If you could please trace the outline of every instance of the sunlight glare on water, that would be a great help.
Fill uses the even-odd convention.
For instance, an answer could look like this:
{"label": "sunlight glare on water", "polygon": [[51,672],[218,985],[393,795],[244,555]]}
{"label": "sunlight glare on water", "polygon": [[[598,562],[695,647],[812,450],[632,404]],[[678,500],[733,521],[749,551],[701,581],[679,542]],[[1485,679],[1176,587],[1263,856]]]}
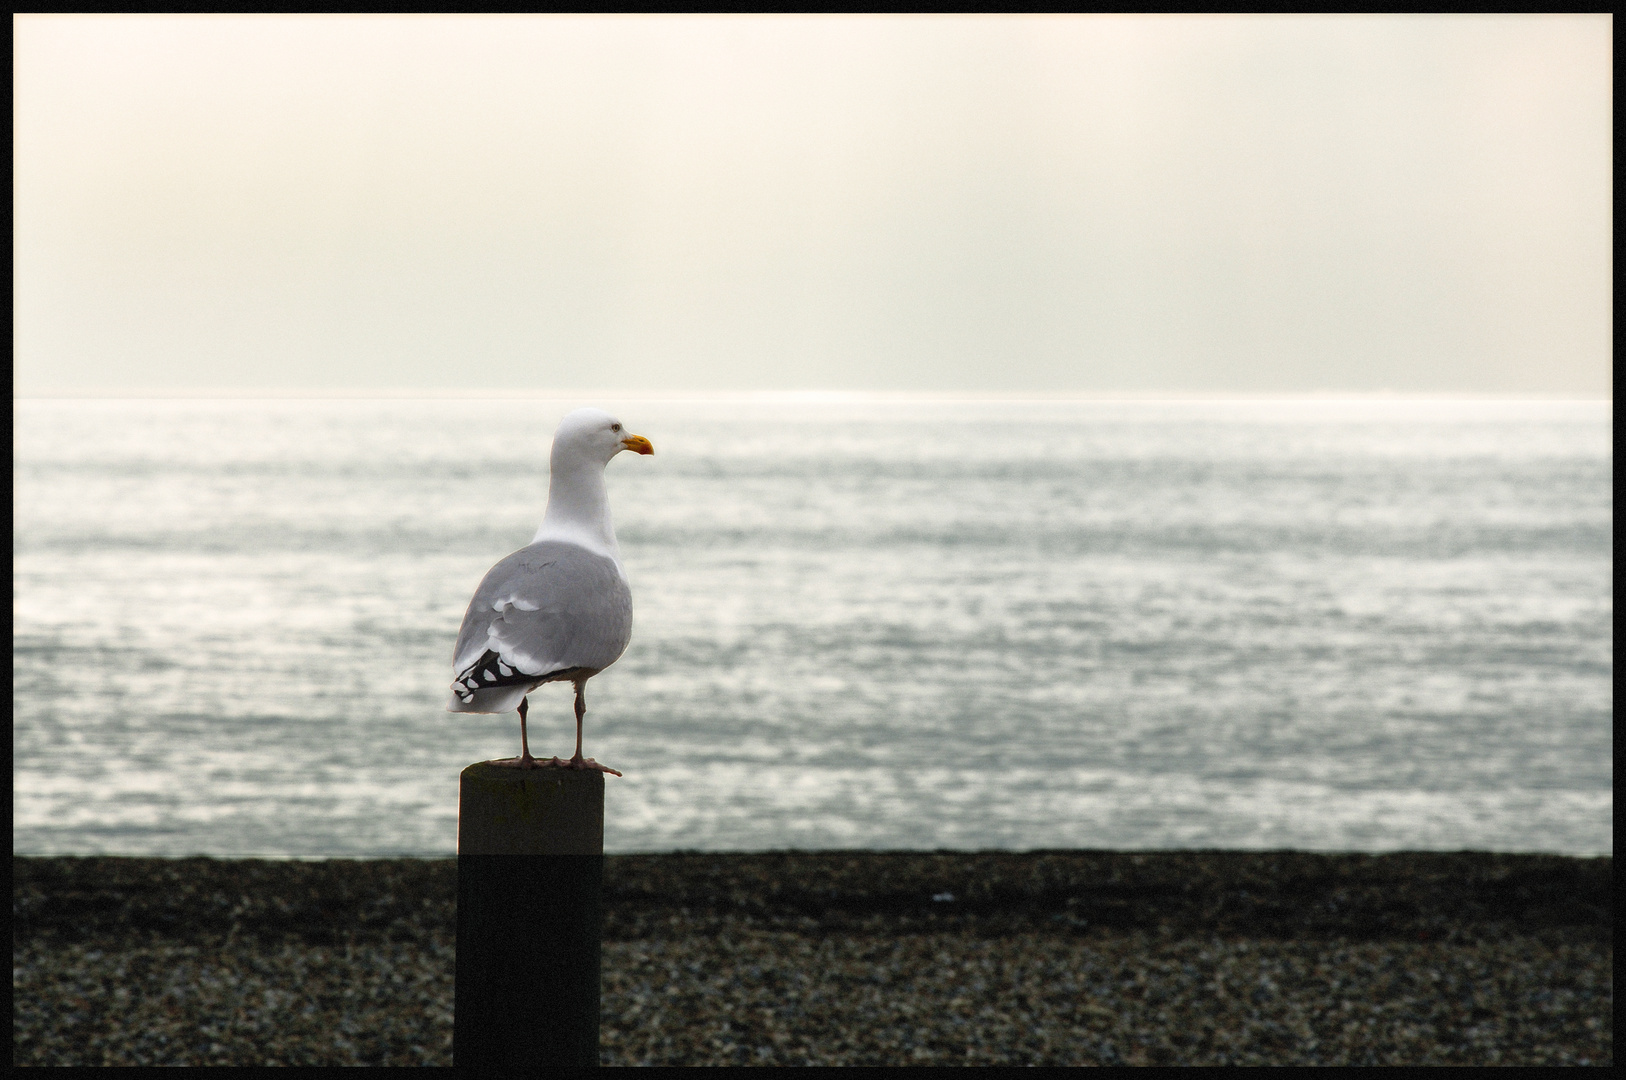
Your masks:
{"label": "sunlight glare on water", "polygon": [[[1356,850],[1476,848],[1583,853],[1612,851],[1612,417],[1608,402],[1385,401],[1046,401],[762,400],[601,402],[656,445],[654,458],[616,458],[607,479],[636,609],[632,647],[588,686],[587,752],[627,773],[607,794],[607,849],[1207,847]],[[18,401],[14,409],[14,851],[44,853],[335,855],[450,854],[455,844],[457,772],[469,762],[518,752],[516,717],[445,714],[451,645],[471,591],[490,564],[530,540],[546,500],[548,442],[564,401]],[[532,695],[532,749],[567,754],[573,738],[568,688],[553,685]]]}

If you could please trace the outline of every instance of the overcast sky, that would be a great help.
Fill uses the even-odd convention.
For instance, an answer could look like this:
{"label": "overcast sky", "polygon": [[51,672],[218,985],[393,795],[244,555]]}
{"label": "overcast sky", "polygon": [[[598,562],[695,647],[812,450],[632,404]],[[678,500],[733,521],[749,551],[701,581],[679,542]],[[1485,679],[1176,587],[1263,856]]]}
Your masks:
{"label": "overcast sky", "polygon": [[1524,392],[1609,396],[1611,383],[1612,24],[1609,17],[47,16],[14,16],[15,368],[19,394],[223,390],[456,390],[1112,392]]}

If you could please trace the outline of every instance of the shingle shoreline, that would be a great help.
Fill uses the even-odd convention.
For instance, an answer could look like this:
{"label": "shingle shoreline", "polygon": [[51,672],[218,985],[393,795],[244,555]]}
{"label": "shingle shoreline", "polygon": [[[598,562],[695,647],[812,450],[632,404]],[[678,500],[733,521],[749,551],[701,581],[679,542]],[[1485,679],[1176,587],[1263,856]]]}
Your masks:
{"label": "shingle shoreline", "polygon": [[[858,927],[897,933],[953,931],[995,935],[1027,931],[1088,934],[1092,928],[1274,938],[1427,939],[1550,931],[1578,940],[1612,941],[1612,859],[1485,853],[1320,854],[1292,852],[1054,852],[1019,853],[797,852],[750,854],[685,853],[607,857],[605,872],[606,941],[663,935],[671,915],[682,915],[686,934],[710,920],[742,918],[769,928],[828,933]],[[14,857],[14,939],[91,940],[105,938],[203,943],[224,938],[330,944],[409,940],[455,928],[455,859],[289,861],[96,857]]]}
{"label": "shingle shoreline", "polygon": [[[604,1056],[606,1063],[1534,1062],[1612,1062],[1612,859],[1480,853],[1116,852],[1061,851],[1020,853],[797,852],[610,856],[605,863]],[[324,861],[14,857],[14,1063],[448,1063],[455,914],[455,860]]]}

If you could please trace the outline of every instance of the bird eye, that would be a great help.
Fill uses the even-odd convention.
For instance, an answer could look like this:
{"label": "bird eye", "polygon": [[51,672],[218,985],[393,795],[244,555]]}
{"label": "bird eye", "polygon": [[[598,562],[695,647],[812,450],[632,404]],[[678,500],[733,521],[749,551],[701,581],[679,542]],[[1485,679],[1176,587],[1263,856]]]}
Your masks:
{"label": "bird eye", "polygon": [[611,424],[611,430],[618,432],[622,430],[622,426],[618,423]]}

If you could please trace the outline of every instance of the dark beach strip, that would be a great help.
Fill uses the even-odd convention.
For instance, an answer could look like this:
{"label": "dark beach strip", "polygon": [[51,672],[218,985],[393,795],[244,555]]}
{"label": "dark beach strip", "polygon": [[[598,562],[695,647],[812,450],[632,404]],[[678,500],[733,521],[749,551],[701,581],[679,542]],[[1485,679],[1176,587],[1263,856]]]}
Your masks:
{"label": "dark beach strip", "polygon": [[[1612,1064],[1612,859],[1475,853],[1320,855],[1295,852],[1018,853],[797,853],[612,856],[607,859],[602,1058],[606,1064],[1367,1063]],[[14,857],[14,1064],[449,1064],[455,920],[454,860],[324,861]]]}

